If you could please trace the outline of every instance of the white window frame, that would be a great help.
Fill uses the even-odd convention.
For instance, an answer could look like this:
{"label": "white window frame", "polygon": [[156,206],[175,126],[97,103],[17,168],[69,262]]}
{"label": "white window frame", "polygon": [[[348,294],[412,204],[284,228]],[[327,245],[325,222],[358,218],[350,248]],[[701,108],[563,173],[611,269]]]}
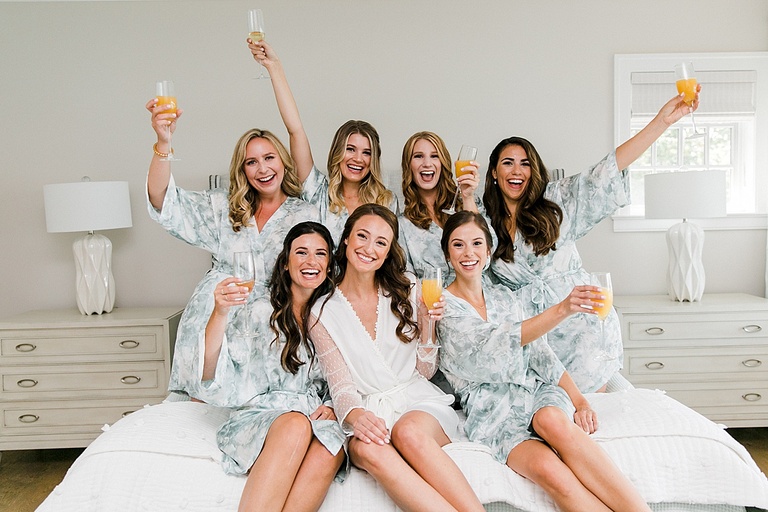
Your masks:
{"label": "white window frame", "polygon": [[[697,220],[697,224],[704,229],[728,230],[743,229],[768,229],[768,153],[768,52],[739,52],[735,53],[616,54],[614,58],[614,126],[616,147],[631,137],[631,72],[672,70],[675,64],[684,61],[692,61],[697,69],[730,70],[757,70],[756,113],[754,169],[747,169],[755,175],[756,205],[757,213],[741,214],[730,214],[725,218]],[[665,231],[678,220],[645,219],[642,215],[631,215],[628,208],[623,208],[613,216],[613,228],[615,232],[654,231]],[[706,101],[706,91],[702,91],[702,101]]]}

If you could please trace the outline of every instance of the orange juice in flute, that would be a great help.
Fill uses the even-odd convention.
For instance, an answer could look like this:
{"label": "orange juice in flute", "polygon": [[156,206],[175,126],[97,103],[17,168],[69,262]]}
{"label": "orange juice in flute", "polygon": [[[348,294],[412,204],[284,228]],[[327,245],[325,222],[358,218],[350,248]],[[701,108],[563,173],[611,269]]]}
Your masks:
{"label": "orange juice in flute", "polygon": [[691,119],[693,127],[693,133],[687,138],[695,138],[704,136],[704,132],[699,132],[696,126],[693,110],[693,103],[696,97],[697,85],[697,79],[694,75],[694,70],[691,62],[683,62],[674,66],[676,78],[676,87],[679,94],[684,94],[683,101],[690,107]]}
{"label": "orange juice in flute", "polygon": [[[443,292],[442,269],[438,268],[429,268],[425,273],[422,280],[422,298],[428,310],[432,309],[434,304],[439,301]],[[429,323],[428,338],[426,343],[419,343],[418,349],[432,349],[440,347],[433,339],[434,321],[430,316]],[[422,359],[427,360],[430,358],[436,358],[436,353],[432,354],[425,354]]]}

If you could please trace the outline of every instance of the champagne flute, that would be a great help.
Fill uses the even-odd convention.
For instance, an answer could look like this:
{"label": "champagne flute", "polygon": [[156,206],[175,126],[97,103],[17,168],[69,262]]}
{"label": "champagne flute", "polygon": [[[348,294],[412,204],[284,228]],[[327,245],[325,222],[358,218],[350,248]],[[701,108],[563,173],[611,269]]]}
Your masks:
{"label": "champagne flute", "polygon": [[[466,171],[463,171],[462,168],[470,164],[470,162],[476,158],[477,148],[469,145],[462,145],[457,159],[455,163],[455,171],[456,179],[470,172]],[[457,188],[450,208],[441,210],[445,213],[451,215],[456,213],[455,207],[460,190],[460,187],[457,181]]]}
{"label": "champagne flute", "polygon": [[[156,81],[156,96],[158,100],[158,105],[168,105],[161,113],[171,113],[175,114],[177,111],[177,101],[174,89],[174,83],[171,81]],[[180,161],[175,156],[171,141],[172,135],[171,124],[167,125],[169,149],[167,156],[159,159],[163,161]]]}
{"label": "champagne flute", "polygon": [[[236,286],[243,286],[247,288],[250,295],[255,283],[255,267],[252,253],[250,252],[235,252],[233,258],[233,277],[237,278]],[[246,298],[244,314],[245,314],[245,325],[243,335],[249,337],[254,335],[251,328],[250,307]]]}
{"label": "champagne flute", "polygon": [[699,132],[696,126],[692,104],[695,98],[697,86],[697,80],[694,75],[694,69],[691,62],[685,62],[674,65],[676,80],[676,87],[679,94],[684,94],[684,102],[689,106],[693,128],[694,132],[686,138],[699,138],[705,135],[704,131]]}
{"label": "champagne flute", "polygon": [[[438,302],[443,292],[442,269],[438,268],[430,267],[425,272],[422,282],[422,298],[428,310],[432,308],[434,303]],[[422,360],[426,362],[432,362],[437,358],[437,349],[441,346],[435,342],[433,337],[434,325],[434,321],[430,316],[429,320],[428,335],[426,343],[419,343],[417,347]]]}
{"label": "champagne flute", "polygon": [[[592,307],[597,314],[600,327],[600,334],[604,346],[606,345],[604,324],[606,319],[610,313],[613,303],[613,293],[610,273],[606,272],[594,272],[590,274],[590,283],[600,288],[600,294],[604,296],[604,299],[597,299],[601,304]],[[595,355],[595,360],[606,361],[615,359],[618,355],[610,353],[606,350],[602,350]]]}
{"label": "champagne flute", "polygon": [[[263,12],[259,9],[252,9],[248,11],[248,23],[249,37],[254,43],[262,41],[265,37]],[[255,77],[257,79],[266,79],[270,77],[264,73],[264,66],[257,62],[259,69],[259,76]]]}

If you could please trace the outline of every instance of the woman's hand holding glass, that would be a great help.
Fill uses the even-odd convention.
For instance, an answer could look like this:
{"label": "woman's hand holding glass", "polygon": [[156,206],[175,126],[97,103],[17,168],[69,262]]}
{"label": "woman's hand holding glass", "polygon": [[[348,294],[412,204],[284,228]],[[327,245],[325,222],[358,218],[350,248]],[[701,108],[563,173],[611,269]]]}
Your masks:
{"label": "woman's hand holding glass", "polygon": [[172,110],[167,102],[161,102],[161,98],[155,97],[148,101],[145,107],[151,114],[151,121],[152,127],[157,136],[157,144],[156,148],[159,152],[171,154],[171,135],[175,131],[178,119],[183,115],[183,110],[179,108]]}
{"label": "woman's hand holding glass", "polygon": [[472,160],[463,164],[461,168],[456,168],[457,176],[457,183],[462,197],[464,210],[475,211],[474,205],[475,203],[475,194],[479,184],[479,166],[478,162]]}
{"label": "woman's hand holding glass", "polygon": [[222,314],[226,315],[231,307],[245,304],[250,291],[248,287],[244,286],[236,286],[241,280],[235,277],[230,277],[218,283],[214,291],[214,312],[217,314]]}

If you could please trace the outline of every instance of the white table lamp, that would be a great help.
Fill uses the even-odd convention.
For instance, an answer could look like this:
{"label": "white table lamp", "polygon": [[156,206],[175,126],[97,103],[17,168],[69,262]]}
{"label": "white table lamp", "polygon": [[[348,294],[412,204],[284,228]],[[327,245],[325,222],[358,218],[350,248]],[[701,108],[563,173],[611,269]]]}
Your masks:
{"label": "white table lamp", "polygon": [[93,231],[100,230],[127,228],[132,226],[128,182],[95,182],[84,177],[82,182],[44,185],[44,197],[47,231],[51,233],[64,232],[87,232],[84,236],[76,240],[73,244],[76,268],[76,289],[77,305],[83,315],[107,313],[111,312],[114,306],[115,294],[115,285],[111,267],[112,244],[108,238]]}
{"label": "white table lamp", "polygon": [[667,277],[669,295],[673,300],[694,302],[700,300],[704,292],[705,276],[702,260],[704,233],[700,227],[687,219],[696,219],[722,217],[726,216],[726,178],[725,171],[688,171],[650,174],[645,175],[645,217],[651,219],[683,219],[681,222],[670,227],[666,235],[669,254],[669,261]]}

